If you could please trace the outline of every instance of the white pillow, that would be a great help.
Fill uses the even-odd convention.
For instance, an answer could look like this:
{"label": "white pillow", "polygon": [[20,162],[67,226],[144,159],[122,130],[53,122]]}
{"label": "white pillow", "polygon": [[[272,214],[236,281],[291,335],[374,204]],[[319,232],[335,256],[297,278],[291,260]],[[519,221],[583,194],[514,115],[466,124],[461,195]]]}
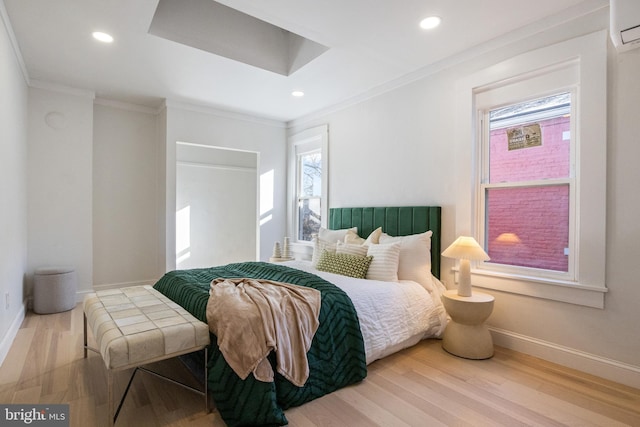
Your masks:
{"label": "white pillow", "polygon": [[335,243],[339,241],[344,241],[346,234],[351,230],[357,234],[357,227],[353,227],[348,229],[331,230],[321,227],[318,234],[318,238],[319,238],[329,243]]}
{"label": "white pillow", "polygon": [[370,280],[392,281],[398,281],[398,275],[399,261],[401,250],[401,246],[400,241],[396,243],[386,244],[372,244],[368,246],[367,256],[374,256],[367,272],[366,278]]}
{"label": "white pillow", "polygon": [[315,268],[324,250],[326,250],[332,253],[336,253],[336,243],[329,242],[321,239],[318,237],[314,237],[312,240],[314,247],[312,257],[312,266]]}
{"label": "white pillow", "polygon": [[398,280],[411,280],[419,283],[429,291],[433,290],[433,286],[431,268],[431,241],[432,231],[428,231],[423,233],[406,236],[393,237],[383,233],[380,237],[380,243],[384,244],[400,242],[400,257],[398,271]]}
{"label": "white pillow", "polygon": [[379,239],[382,233],[382,227],[378,227],[378,228],[371,232],[369,236],[367,238],[364,244],[367,245],[373,244],[377,244],[379,243]]}
{"label": "white pillow", "polygon": [[365,240],[365,239],[361,237],[356,233],[350,230],[349,230],[345,236],[344,241],[345,243],[352,244],[360,245],[364,244]]}
{"label": "white pillow", "polygon": [[341,254],[347,254],[361,256],[367,256],[367,247],[359,244],[350,244],[338,241],[336,248],[336,253]]}
{"label": "white pillow", "polygon": [[378,227],[377,229],[371,232],[367,239],[364,239],[357,234],[357,232],[349,231],[347,233],[344,240],[345,243],[354,244],[366,245],[375,244],[379,244],[379,238],[382,233],[382,228]]}

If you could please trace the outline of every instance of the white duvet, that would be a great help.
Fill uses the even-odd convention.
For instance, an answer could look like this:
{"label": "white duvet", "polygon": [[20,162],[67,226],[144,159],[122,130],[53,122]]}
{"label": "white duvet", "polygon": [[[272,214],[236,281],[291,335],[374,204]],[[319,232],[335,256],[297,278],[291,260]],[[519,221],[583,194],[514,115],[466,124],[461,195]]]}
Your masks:
{"label": "white duvet", "polygon": [[388,282],[360,279],[319,271],[313,267],[309,261],[296,261],[285,262],[285,265],[315,274],[343,289],[351,299],[357,312],[364,341],[367,364],[407,347],[414,345],[422,339],[432,337],[440,337],[446,325],[447,317],[440,298],[445,286],[433,276],[433,289],[429,291],[416,282],[403,280],[396,282]]}

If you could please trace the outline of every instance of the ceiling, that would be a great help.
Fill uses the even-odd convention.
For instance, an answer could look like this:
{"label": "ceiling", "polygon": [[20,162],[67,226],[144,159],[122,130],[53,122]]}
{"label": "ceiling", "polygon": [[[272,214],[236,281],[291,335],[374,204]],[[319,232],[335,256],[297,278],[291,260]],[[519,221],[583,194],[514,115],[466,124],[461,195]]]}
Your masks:
{"label": "ceiling", "polygon": [[[322,0],[219,0],[222,4],[325,46],[328,50],[287,76],[154,35],[149,31],[159,0],[0,0],[6,10],[30,80],[92,91],[100,98],[157,108],[165,100],[223,109],[281,121],[288,121],[345,104],[399,82],[411,75],[436,67],[502,40],[530,34],[607,5],[607,0],[542,0],[528,1],[498,0]],[[441,16],[442,24],[434,30],[427,31],[419,27],[420,20],[431,15]],[[110,44],[101,44],[90,36],[96,30],[110,33],[116,40]],[[172,0],[189,9],[191,0]],[[305,91],[305,97],[291,96],[293,90]]]}

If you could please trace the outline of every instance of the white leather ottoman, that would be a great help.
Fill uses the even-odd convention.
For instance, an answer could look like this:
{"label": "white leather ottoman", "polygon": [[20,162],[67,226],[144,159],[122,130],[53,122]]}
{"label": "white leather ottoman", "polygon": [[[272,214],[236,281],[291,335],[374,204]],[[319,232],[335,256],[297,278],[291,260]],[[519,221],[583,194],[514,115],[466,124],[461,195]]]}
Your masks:
{"label": "white leather ottoman", "polygon": [[[138,369],[163,377],[140,366],[205,349],[205,371],[204,392],[169,379],[173,382],[205,396],[205,406],[208,412],[207,377],[207,347],[210,342],[208,325],[198,320],[183,308],[150,286],[138,286],[110,290],[100,291],[86,295],[84,299],[84,357],[87,358],[87,349],[99,352],[103,358],[108,374],[108,391],[110,424],[115,423],[125,397]],[[114,414],[113,387],[112,372],[136,367],[117,409]],[[94,349],[87,346],[87,324],[91,329],[99,349]]]}

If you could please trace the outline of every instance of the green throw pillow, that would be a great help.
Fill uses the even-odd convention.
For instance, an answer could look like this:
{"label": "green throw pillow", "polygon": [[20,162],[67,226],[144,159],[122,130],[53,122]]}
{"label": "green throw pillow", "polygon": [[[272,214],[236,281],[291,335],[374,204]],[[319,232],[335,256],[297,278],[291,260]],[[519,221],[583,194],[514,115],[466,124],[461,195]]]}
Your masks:
{"label": "green throw pillow", "polygon": [[360,256],[342,253],[332,253],[324,249],[316,267],[318,270],[357,278],[365,278],[371,262],[374,256]]}

